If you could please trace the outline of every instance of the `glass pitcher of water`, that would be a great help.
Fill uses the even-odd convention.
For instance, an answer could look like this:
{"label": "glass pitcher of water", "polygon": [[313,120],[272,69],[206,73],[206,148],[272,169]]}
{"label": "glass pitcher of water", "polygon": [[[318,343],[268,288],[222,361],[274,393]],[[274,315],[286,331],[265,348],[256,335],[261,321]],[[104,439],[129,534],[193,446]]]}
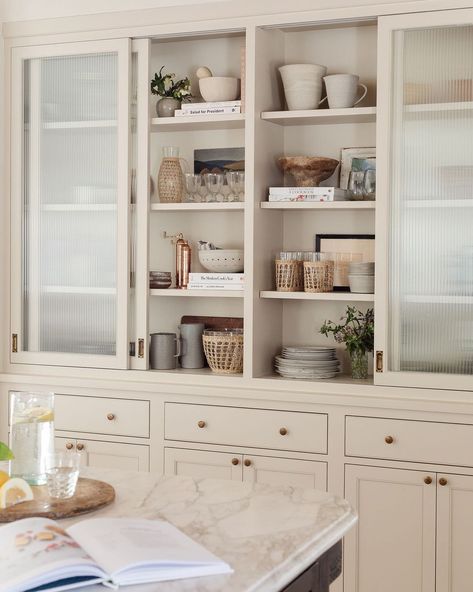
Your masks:
{"label": "glass pitcher of water", "polygon": [[10,447],[15,457],[11,464],[11,475],[25,479],[30,485],[42,485],[46,483],[46,463],[48,458],[54,451],[54,393],[12,392],[10,404]]}

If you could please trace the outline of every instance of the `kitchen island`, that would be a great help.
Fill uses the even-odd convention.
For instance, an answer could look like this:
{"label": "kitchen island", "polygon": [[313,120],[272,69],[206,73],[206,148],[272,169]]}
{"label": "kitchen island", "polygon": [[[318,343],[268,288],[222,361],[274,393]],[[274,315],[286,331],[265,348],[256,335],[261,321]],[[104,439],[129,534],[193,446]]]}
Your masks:
{"label": "kitchen island", "polygon": [[[80,475],[105,481],[113,485],[116,491],[116,499],[113,504],[94,513],[60,522],[65,527],[80,520],[98,517],[123,517],[167,520],[193,539],[207,548],[233,568],[234,574],[181,580],[129,587],[126,592],[310,592],[327,592],[331,570],[334,578],[340,572],[341,540],[356,521],[356,515],[345,500],[320,491],[213,479],[196,480],[190,477],[168,477],[151,473],[133,473],[107,469],[84,469]],[[84,589],[88,592],[104,592],[104,586],[91,586]]]}

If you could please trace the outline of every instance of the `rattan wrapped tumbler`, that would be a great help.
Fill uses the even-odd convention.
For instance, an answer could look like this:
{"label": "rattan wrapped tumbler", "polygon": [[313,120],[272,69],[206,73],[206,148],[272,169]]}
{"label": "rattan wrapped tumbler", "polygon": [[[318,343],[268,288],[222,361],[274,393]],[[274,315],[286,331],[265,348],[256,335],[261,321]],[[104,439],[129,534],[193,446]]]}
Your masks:
{"label": "rattan wrapped tumbler", "polygon": [[304,291],[312,293],[328,292],[333,291],[334,277],[334,261],[304,261]]}
{"label": "rattan wrapped tumbler", "polygon": [[243,329],[224,329],[222,330],[205,330],[202,337],[203,341],[204,352],[209,366],[214,373],[223,374],[235,374],[243,372]]}
{"label": "rattan wrapped tumbler", "polygon": [[303,291],[304,285],[303,268],[302,261],[296,260],[285,260],[275,259],[276,277],[276,290],[283,292],[290,292]]}

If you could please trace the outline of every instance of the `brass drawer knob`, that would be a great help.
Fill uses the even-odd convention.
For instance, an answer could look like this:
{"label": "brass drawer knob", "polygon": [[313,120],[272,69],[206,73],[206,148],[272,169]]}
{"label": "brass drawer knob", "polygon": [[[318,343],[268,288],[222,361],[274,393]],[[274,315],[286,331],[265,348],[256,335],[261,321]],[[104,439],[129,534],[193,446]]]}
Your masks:
{"label": "brass drawer knob", "polygon": [[430,485],[432,482],[432,478],[430,476],[426,476],[424,479],[424,483],[428,485]]}
{"label": "brass drawer knob", "polygon": [[238,458],[233,458],[231,462],[233,463],[231,464],[236,466],[240,464],[238,463],[240,462]]}
{"label": "brass drawer knob", "polygon": [[388,444],[392,444],[394,442],[394,438],[390,435],[385,437],[385,442]]}
{"label": "brass drawer knob", "polygon": [[79,443],[77,445],[77,450],[81,451],[84,450],[85,446],[83,445],[85,444]]}
{"label": "brass drawer knob", "polygon": [[206,422],[202,420],[198,421],[198,424],[197,424],[199,428],[204,428],[206,426]]}
{"label": "brass drawer knob", "polygon": [[107,419],[110,421],[112,421],[116,419],[116,418],[115,414],[111,413],[110,413],[108,414],[107,415]]}
{"label": "brass drawer knob", "polygon": [[67,450],[72,450],[73,448],[73,444],[69,442],[68,441],[65,446]]}
{"label": "brass drawer knob", "polygon": [[287,428],[283,427],[281,427],[279,431],[279,433],[283,436],[287,435],[288,431]]}
{"label": "brass drawer knob", "polygon": [[442,487],[443,486],[447,485],[448,481],[446,480],[448,479],[442,478],[439,479],[439,483]]}
{"label": "brass drawer knob", "polygon": [[251,466],[252,463],[250,459],[245,459],[244,464],[247,467]]}

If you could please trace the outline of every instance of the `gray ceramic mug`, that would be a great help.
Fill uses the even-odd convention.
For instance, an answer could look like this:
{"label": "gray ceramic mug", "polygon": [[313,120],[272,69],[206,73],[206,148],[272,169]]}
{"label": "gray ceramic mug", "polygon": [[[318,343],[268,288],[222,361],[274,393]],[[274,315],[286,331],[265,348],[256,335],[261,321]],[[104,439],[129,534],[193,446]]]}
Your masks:
{"label": "gray ceramic mug", "polygon": [[162,333],[155,333],[150,335],[151,340],[150,345],[150,365],[152,369],[163,370],[175,369],[177,364],[177,359],[180,354],[180,341],[175,333]]}
{"label": "gray ceramic mug", "polygon": [[181,337],[181,352],[180,361],[182,368],[203,368],[205,365],[205,357],[203,347],[202,336],[205,326],[203,323],[188,323],[179,325]]}

